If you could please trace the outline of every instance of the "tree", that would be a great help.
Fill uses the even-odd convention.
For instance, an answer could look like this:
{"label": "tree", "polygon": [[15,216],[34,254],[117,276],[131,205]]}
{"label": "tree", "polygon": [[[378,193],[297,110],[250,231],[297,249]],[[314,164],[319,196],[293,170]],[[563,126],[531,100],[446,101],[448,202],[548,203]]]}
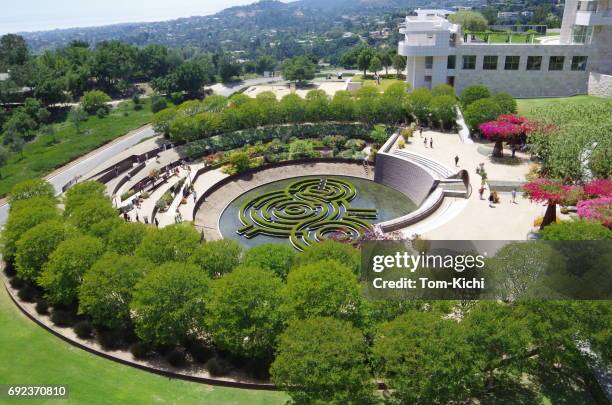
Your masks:
{"label": "tree", "polygon": [[86,270],[90,268],[103,253],[104,249],[102,242],[96,238],[89,236],[81,236],[69,239],[61,242],[49,257],[49,259],[43,266],[42,272],[38,280],[38,284],[45,289],[45,295],[48,301],[54,304],[63,304],[67,305],[72,303],[76,300],[78,293],[78,289],[81,284],[82,278]]}
{"label": "tree", "polygon": [[35,226],[24,233],[16,243],[15,266],[20,278],[24,280],[35,281],[39,276],[43,266],[47,261],[50,255],[62,241],[66,238],[67,232],[66,228],[62,222],[55,220],[51,220]]}
{"label": "tree", "polygon": [[295,250],[290,246],[283,244],[266,244],[254,247],[246,251],[242,260],[242,265],[246,267],[255,267],[270,271],[272,272],[282,279],[285,280],[296,256]]}
{"label": "tree", "polygon": [[108,109],[109,107],[106,103],[110,102],[112,98],[102,91],[98,90],[93,90],[85,93],[82,97],[80,103],[81,107],[90,115],[96,114],[98,110],[103,109]]}
{"label": "tree", "polygon": [[478,385],[479,380],[472,352],[477,349],[466,343],[460,332],[460,326],[456,321],[442,319],[440,315],[435,313],[419,312],[413,310],[391,321],[381,325],[375,338],[372,353],[377,376],[382,379],[390,391],[394,402],[415,404],[438,403],[447,403],[453,401],[464,401],[470,398],[471,388]]}
{"label": "tree", "polygon": [[153,113],[157,113],[167,108],[167,103],[166,98],[160,95],[154,94],[151,98],[151,109]]}
{"label": "tree", "polygon": [[507,93],[500,92],[493,95],[491,99],[499,105],[502,114],[517,114],[517,103],[515,99],[511,95]]}
{"label": "tree", "polygon": [[385,75],[388,76],[388,68],[392,66],[393,64],[393,60],[394,54],[390,51],[384,51],[386,52],[381,52],[378,56],[381,62],[382,67],[384,67],[385,71]]}
{"label": "tree", "polygon": [[302,266],[310,264],[314,262],[326,260],[332,260],[347,266],[356,275],[360,275],[361,261],[360,251],[347,244],[329,240],[324,241],[313,245],[296,255],[294,265],[297,266]]}
{"label": "tree", "polygon": [[256,59],[256,72],[261,75],[262,75],[267,71],[273,71],[276,66],[277,62],[272,56],[267,55],[263,55]]}
{"label": "tree", "polygon": [[459,97],[460,100],[464,108],[466,108],[471,104],[477,100],[489,98],[491,94],[487,86],[481,85],[471,85],[464,88]]}
{"label": "tree", "polygon": [[106,253],[89,268],[85,272],[79,291],[79,313],[89,315],[95,324],[109,328],[116,328],[130,324],[130,310],[129,305],[132,299],[132,294],[135,284],[151,269],[151,264],[142,258],[131,256],[122,256],[115,253]]}
{"label": "tree", "polygon": [[470,104],[464,111],[464,117],[467,124],[472,130],[476,130],[482,124],[486,122],[495,120],[501,113],[501,110],[498,104],[489,98],[483,98],[485,99],[480,99]]}
{"label": "tree", "polygon": [[568,185],[564,185],[562,182],[555,180],[543,178],[538,178],[531,182],[524,185],[523,188],[526,194],[529,196],[530,200],[547,203],[547,209],[546,211],[540,227],[541,230],[551,224],[556,222],[556,210],[557,204],[562,203],[568,195],[572,193],[573,187]]}
{"label": "tree", "polygon": [[191,225],[185,224],[179,224],[153,230],[145,235],[140,245],[136,250],[136,255],[141,256],[155,264],[161,264],[168,261],[183,262],[190,258],[193,255],[200,244],[200,235]]}
{"label": "tree", "polygon": [[0,71],[5,71],[11,67],[24,65],[28,59],[29,55],[26,41],[22,36],[14,34],[7,34],[0,37]]}
{"label": "tree", "polygon": [[70,222],[76,226],[80,230],[85,233],[91,232],[94,225],[98,224],[106,220],[112,220],[117,219],[118,213],[108,198],[93,198],[83,202],[83,204],[73,208],[69,215]]}
{"label": "tree", "polygon": [[77,106],[72,108],[71,109],[68,115],[68,121],[72,123],[77,133],[81,133],[81,128],[83,123],[87,121],[88,116],[86,111],[81,107]]}
{"label": "tree", "polygon": [[370,64],[368,69],[376,74],[382,69],[382,64],[380,59],[376,56],[375,56],[371,59]]}
{"label": "tree", "polygon": [[218,69],[218,73],[221,78],[223,82],[228,82],[234,77],[239,75],[241,70],[240,65],[236,63],[231,59],[229,55],[225,54],[217,61]]}
{"label": "tree", "polygon": [[461,10],[453,14],[449,15],[448,20],[456,24],[461,25],[462,29],[466,31],[480,32],[488,30],[488,24],[487,20],[481,13],[472,11],[465,10]]}
{"label": "tree", "polygon": [[431,104],[433,97],[430,90],[426,88],[416,88],[409,94],[407,103],[409,111],[420,123],[428,123],[430,118],[429,114],[431,113]]}
{"label": "tree", "polygon": [[393,66],[396,71],[396,72],[398,79],[400,75],[406,68],[406,57],[398,54],[393,58]]}
{"label": "tree", "polygon": [[204,331],[203,323],[206,305],[205,298],[208,292],[210,280],[206,274],[198,269],[195,265],[175,262],[168,262],[147,273],[136,285],[133,292],[133,298],[130,306],[136,334],[145,342],[160,345],[176,345],[191,336],[197,336]]}
{"label": "tree", "polygon": [[76,184],[67,190],[64,196],[64,211],[66,215],[70,215],[75,209],[87,203],[88,201],[96,199],[107,199],[106,192],[106,188],[104,184],[97,181],[89,181],[81,182]]}
{"label": "tree", "polygon": [[207,301],[206,325],[211,333],[216,346],[221,349],[246,358],[269,359],[272,355],[276,344],[276,340],[283,327],[280,312],[282,281],[271,272],[254,267],[247,267],[241,266],[231,273],[226,274],[211,283]]}
{"label": "tree", "polygon": [[457,111],[456,100],[454,96],[446,95],[441,95],[432,98],[431,105],[431,109],[434,119],[438,121],[442,128],[448,128],[453,126],[457,117]]}
{"label": "tree", "polygon": [[150,228],[146,225],[141,223],[135,223],[126,222],[118,224],[108,235],[108,240],[107,245],[109,250],[117,253],[121,255],[133,255],[141,243]]}
{"label": "tree", "polygon": [[33,204],[40,198],[31,198],[33,199],[19,201],[24,205],[18,209],[13,206],[3,230],[1,237],[2,243],[2,255],[4,260],[9,263],[13,262],[17,248],[17,242],[27,231],[44,222],[61,219],[58,210],[55,206]]}
{"label": "tree", "polygon": [[304,319],[319,316],[329,316],[344,320],[349,320],[355,323],[359,322],[361,300],[360,287],[354,274],[349,267],[332,260],[325,260],[310,263],[293,269],[289,272],[286,286],[283,291],[283,300],[282,311],[289,318],[297,318]]}
{"label": "tree", "polygon": [[190,258],[190,262],[195,264],[212,278],[218,278],[230,272],[241,263],[242,247],[237,241],[228,239],[205,242],[196,249]]}
{"label": "tree", "polygon": [[291,321],[279,340],[277,355],[270,369],[272,381],[284,391],[288,392],[295,403],[368,404],[374,403],[374,386],[366,362],[366,347],[364,338],[361,332],[349,323],[330,318],[318,317],[312,319]]}
{"label": "tree", "polygon": [[387,133],[386,128],[384,125],[378,125],[371,131],[370,135],[370,139],[378,146],[382,145],[386,142],[389,137]]}
{"label": "tree", "polygon": [[436,97],[439,96],[450,96],[454,98],[455,98],[455,91],[454,87],[447,84],[438,84],[432,88],[432,96]]}
{"label": "tree", "polygon": [[357,65],[358,69],[362,70],[364,78],[367,74],[367,71],[370,66],[371,62],[374,57],[374,51],[368,47],[364,47],[360,52],[357,58]]}
{"label": "tree", "polygon": [[282,67],[282,73],[284,78],[289,81],[294,81],[298,83],[314,79],[315,76],[316,66],[310,59],[304,56],[299,56],[286,60]]}
{"label": "tree", "polygon": [[213,68],[208,60],[196,59],[182,64],[173,72],[165,77],[154,80],[152,83],[153,88],[160,93],[167,94],[178,92],[185,92],[191,98],[196,97],[200,95],[204,86],[212,82]]}
{"label": "tree", "polygon": [[[513,145],[517,143],[520,136],[526,137],[533,129],[533,124],[524,117],[512,115],[500,115],[496,120],[483,123],[478,126],[484,137],[495,142],[493,153],[494,157],[503,157],[503,142],[508,142]],[[481,104],[477,102],[473,104]]]}
{"label": "tree", "polygon": [[589,220],[577,219],[578,220],[566,221],[559,223],[552,223],[540,232],[541,239],[546,240],[607,240],[612,239],[612,231],[608,228],[599,222]]}

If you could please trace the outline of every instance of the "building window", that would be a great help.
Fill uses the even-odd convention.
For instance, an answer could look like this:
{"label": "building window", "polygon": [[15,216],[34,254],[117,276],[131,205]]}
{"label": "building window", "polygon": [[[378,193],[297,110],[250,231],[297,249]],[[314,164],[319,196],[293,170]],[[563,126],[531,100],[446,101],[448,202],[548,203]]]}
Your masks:
{"label": "building window", "polygon": [[507,70],[519,70],[520,56],[506,56],[505,61],[505,65],[504,69]]}
{"label": "building window", "polygon": [[564,56],[551,56],[549,60],[549,71],[559,71],[563,70],[564,60]]}
{"label": "building window", "polygon": [[454,87],[455,85],[455,76],[447,76],[446,83],[449,85]]}
{"label": "building window", "polygon": [[447,69],[455,69],[456,67],[456,55],[449,55],[447,61]]}
{"label": "building window", "polygon": [[571,69],[573,71],[584,71],[586,70],[587,60],[587,56],[573,56],[572,60]]}
{"label": "building window", "polygon": [[432,69],[433,67],[433,56],[426,56],[425,59],[425,69]]}
{"label": "building window", "polygon": [[591,26],[577,25],[572,26],[572,39],[573,43],[579,44],[583,44],[590,43],[591,40],[593,27]]}
{"label": "building window", "polygon": [[498,58],[498,56],[485,55],[483,61],[483,70],[497,70]]}
{"label": "building window", "polygon": [[428,75],[424,76],[424,79],[425,83],[431,83],[432,81],[432,76]]}
{"label": "building window", "polygon": [[476,56],[474,55],[464,55],[463,58],[463,65],[462,65],[464,70],[474,70],[476,66]]}
{"label": "building window", "polygon": [[528,56],[526,70],[531,71],[537,71],[541,70],[542,58],[542,56]]}

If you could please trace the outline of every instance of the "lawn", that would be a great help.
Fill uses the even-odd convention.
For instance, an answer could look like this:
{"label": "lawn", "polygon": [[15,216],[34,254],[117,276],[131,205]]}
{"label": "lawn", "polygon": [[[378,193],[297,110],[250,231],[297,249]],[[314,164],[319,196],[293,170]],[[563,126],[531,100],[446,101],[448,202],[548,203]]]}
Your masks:
{"label": "lawn", "polygon": [[[510,43],[518,44],[531,43],[531,37],[527,38],[529,37],[525,34],[513,33],[510,36]],[[490,33],[488,39],[489,43],[507,43],[508,34],[504,33]],[[486,36],[485,34],[476,34],[476,37],[484,41]],[[534,38],[544,37],[542,35],[535,35]]]}
{"label": "lawn", "polygon": [[23,158],[17,153],[13,154],[5,166],[0,168],[0,196],[4,196],[14,184],[27,179],[43,177],[59,167],[125,134],[150,122],[152,114],[148,100],[142,100],[143,108],[138,111],[134,110],[132,102],[124,102],[114,109],[108,117],[102,118],[92,116],[82,124],[81,133],[78,133],[72,124],[66,121],[53,124],[54,134],[39,135],[35,140],[26,144],[23,150]]}
{"label": "lawn", "polygon": [[533,109],[540,107],[550,107],[552,108],[556,106],[569,104],[578,105],[594,102],[597,103],[608,103],[612,108],[612,99],[601,98],[592,96],[582,95],[583,96],[578,96],[558,98],[544,98],[522,99],[517,99],[518,109],[518,113],[521,115],[530,116]]}
{"label": "lawn", "polygon": [[23,315],[13,304],[3,286],[0,286],[0,367],[0,384],[39,385],[68,385],[69,401],[53,400],[46,401],[38,400],[33,401],[21,400],[0,402],[20,404],[35,403],[61,404],[67,402],[78,404],[108,404],[119,403],[142,404],[162,403],[200,404],[204,403],[225,404],[282,404],[289,398],[281,392],[245,390],[211,386],[178,380],[174,380],[142,371],[104,359],[74,347],[45,331]]}
{"label": "lawn", "polygon": [[[391,85],[395,83],[400,83],[404,84],[405,82],[401,80],[388,78],[381,78],[380,86],[369,74],[365,80],[362,75],[357,75],[352,78],[352,81],[357,82],[362,82],[364,86],[373,86],[377,87],[380,91],[384,91]],[[391,77],[395,76],[390,74],[389,76]]]}

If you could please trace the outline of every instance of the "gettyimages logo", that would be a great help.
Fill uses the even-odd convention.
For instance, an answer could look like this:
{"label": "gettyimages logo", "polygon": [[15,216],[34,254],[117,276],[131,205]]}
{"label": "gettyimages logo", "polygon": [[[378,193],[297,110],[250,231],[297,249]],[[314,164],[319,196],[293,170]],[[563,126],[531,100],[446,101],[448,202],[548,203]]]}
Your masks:
{"label": "gettyimages logo", "polygon": [[365,243],[362,247],[362,280],[367,294],[374,299],[484,299],[514,301],[522,299],[553,300],[581,299],[586,300],[612,299],[612,241],[423,241],[415,242],[377,241]]}

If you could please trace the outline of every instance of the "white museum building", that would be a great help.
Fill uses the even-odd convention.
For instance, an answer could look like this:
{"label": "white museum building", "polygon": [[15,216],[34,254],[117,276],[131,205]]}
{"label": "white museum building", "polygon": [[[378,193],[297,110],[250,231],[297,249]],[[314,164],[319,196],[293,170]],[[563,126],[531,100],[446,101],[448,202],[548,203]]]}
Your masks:
{"label": "white museum building", "polygon": [[417,15],[406,17],[405,23],[400,26],[400,33],[406,37],[399,44],[398,53],[407,57],[406,80],[413,88],[434,86],[445,83],[453,85],[459,92],[467,86],[474,84],[484,84],[494,91],[507,92],[516,97],[549,97],[588,94],[612,97],[612,0],[566,0],[560,35],[535,38],[530,43],[491,43],[475,36],[462,33],[461,26],[447,20],[448,13],[443,10],[417,10]]}

